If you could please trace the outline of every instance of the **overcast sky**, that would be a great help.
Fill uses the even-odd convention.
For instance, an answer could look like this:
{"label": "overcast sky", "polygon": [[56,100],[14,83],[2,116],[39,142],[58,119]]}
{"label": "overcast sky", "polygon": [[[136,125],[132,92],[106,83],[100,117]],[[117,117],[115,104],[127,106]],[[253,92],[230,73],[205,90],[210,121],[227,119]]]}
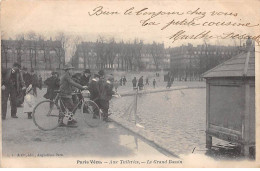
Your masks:
{"label": "overcast sky", "polygon": [[[86,41],[95,41],[100,34],[106,38],[113,37],[118,41],[122,40],[126,41],[135,39],[136,38],[144,40],[145,43],[151,43],[155,41],[160,43],[164,42],[166,46],[177,46],[188,43],[199,44],[203,43],[203,40],[192,41],[190,40],[172,42],[167,38],[171,35],[184,28],[180,26],[173,26],[161,31],[161,26],[141,26],[140,20],[147,18],[147,16],[127,16],[121,15],[123,13],[129,8],[134,7],[134,10],[140,10],[144,8],[148,8],[148,11],[186,11],[189,9],[194,9],[199,8],[208,12],[214,10],[239,12],[239,17],[217,18],[220,21],[227,19],[229,21],[244,21],[245,19],[255,23],[255,14],[260,12],[256,6],[241,0],[233,4],[231,0],[224,3],[215,3],[212,1],[196,1],[195,3],[191,2],[173,1],[141,1],[137,2],[129,1],[121,1],[120,3],[117,1],[107,1],[103,2],[99,1],[74,1],[70,0],[64,1],[60,0],[52,1],[35,1],[29,0],[25,1],[21,0],[17,1],[13,0],[7,0],[1,3],[1,29],[3,38],[7,39],[10,37],[14,38],[16,34],[32,31],[43,35],[47,38],[54,37],[57,32],[62,32],[73,35],[81,35]],[[88,12],[99,6],[104,6],[103,10],[111,11],[118,11],[120,15],[100,16],[89,16]],[[211,27],[211,31],[215,34],[221,31],[230,31],[235,30],[239,32],[245,31],[245,28],[235,28],[223,27],[219,28]],[[172,20],[171,16],[178,21],[178,17],[174,15],[155,18],[157,22],[166,23]],[[187,32],[196,34],[202,31],[203,27],[185,27]],[[220,41],[221,44],[234,44],[234,41]],[[215,44],[217,40],[211,40],[210,43]]]}

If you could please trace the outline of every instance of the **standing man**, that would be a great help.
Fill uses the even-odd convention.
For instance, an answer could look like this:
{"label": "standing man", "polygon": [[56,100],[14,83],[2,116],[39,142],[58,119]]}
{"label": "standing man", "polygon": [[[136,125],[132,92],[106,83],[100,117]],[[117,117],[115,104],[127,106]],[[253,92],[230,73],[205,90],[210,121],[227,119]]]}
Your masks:
{"label": "standing man", "polygon": [[82,76],[81,76],[80,80],[80,84],[83,86],[88,86],[89,84],[90,79],[91,75],[91,73],[89,69],[85,69]]}
{"label": "standing man", "polygon": [[138,81],[138,84],[139,90],[143,90],[143,85],[144,87],[143,80],[143,76],[141,76]]}
{"label": "standing man", "polygon": [[112,99],[112,95],[116,93],[113,90],[113,85],[110,78],[106,79],[105,78],[105,74],[103,70],[101,70],[97,73],[100,75],[100,78],[98,82],[99,96],[97,101],[96,102],[99,107],[103,112],[103,117],[104,121],[109,121],[108,118],[109,101]]}
{"label": "standing man", "polygon": [[51,100],[52,100],[56,97],[57,93],[55,93],[55,90],[59,90],[59,87],[60,81],[58,77],[58,73],[53,71],[51,74],[52,76],[48,78],[44,81],[44,84],[47,85],[47,91],[45,95],[44,94],[44,98]]}
{"label": "standing man", "polygon": [[119,81],[120,82],[120,86],[124,85],[123,84],[123,78],[121,77]]}
{"label": "standing man", "polygon": [[153,82],[153,86],[155,89],[156,84],[156,80],[154,78]]}
{"label": "standing man", "polygon": [[149,85],[149,78],[147,76],[146,80],[146,84],[144,85]]}
{"label": "standing man", "polygon": [[28,88],[28,87],[31,83],[31,77],[30,72],[29,74],[26,67],[23,67],[23,77],[25,84],[26,88]]}
{"label": "standing man", "polygon": [[25,84],[23,79],[22,74],[20,71],[20,67],[21,67],[18,63],[14,63],[12,68],[7,68],[9,69],[2,70],[2,88],[1,86],[2,92],[2,120],[5,120],[6,118],[7,106],[7,102],[10,94],[11,113],[11,117],[14,118],[18,118],[16,114],[17,114],[17,104],[16,99],[18,95],[18,94],[22,93],[21,90],[23,91],[27,88],[25,88]]}
{"label": "standing man", "polygon": [[[61,76],[60,85],[60,92],[61,108],[64,112],[65,108],[64,107],[65,105],[67,109],[74,114],[75,113],[75,109],[74,111],[72,110],[76,107],[75,106],[72,100],[73,87],[75,87],[81,90],[87,89],[87,86],[82,86],[74,81],[73,80],[71,75],[70,70],[74,68],[71,64],[66,64],[63,69],[66,72]],[[72,126],[76,124],[77,123],[76,120],[72,119],[70,122],[69,120],[67,125]],[[64,126],[64,124],[60,125],[63,126]]]}
{"label": "standing man", "polygon": [[127,81],[125,75],[123,78],[123,84],[125,87],[125,85]]}
{"label": "standing man", "polygon": [[38,79],[39,77],[38,82],[38,86],[41,91],[42,89],[42,78],[40,74],[39,75]]}
{"label": "standing man", "polygon": [[135,89],[136,88],[137,80],[135,76],[133,80],[132,79],[133,89]]}

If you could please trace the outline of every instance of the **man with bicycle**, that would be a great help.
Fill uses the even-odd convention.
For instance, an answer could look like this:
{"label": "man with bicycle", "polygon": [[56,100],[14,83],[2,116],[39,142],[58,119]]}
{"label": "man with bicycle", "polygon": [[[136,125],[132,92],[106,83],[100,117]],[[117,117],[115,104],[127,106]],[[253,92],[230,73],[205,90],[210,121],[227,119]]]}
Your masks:
{"label": "man with bicycle", "polygon": [[[74,114],[76,110],[75,108],[75,104],[74,104],[72,99],[73,87],[75,87],[81,90],[84,90],[88,88],[87,86],[82,86],[74,81],[73,80],[71,75],[70,70],[74,68],[71,64],[68,64],[64,66],[63,70],[65,71],[60,80],[60,90],[61,104],[61,108],[63,112],[65,110],[64,106],[66,106],[67,109]],[[67,125],[70,126],[76,126],[77,121],[74,119],[70,120]],[[61,126],[63,126],[66,124],[62,123]]]}

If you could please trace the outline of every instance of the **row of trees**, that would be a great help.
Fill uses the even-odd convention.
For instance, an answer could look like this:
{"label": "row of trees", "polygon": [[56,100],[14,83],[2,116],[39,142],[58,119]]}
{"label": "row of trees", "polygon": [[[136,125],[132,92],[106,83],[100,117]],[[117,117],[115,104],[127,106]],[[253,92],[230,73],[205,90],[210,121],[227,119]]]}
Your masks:
{"label": "row of trees", "polygon": [[[52,57],[49,51],[54,51],[59,64],[58,64],[57,68],[61,68],[61,65],[65,63],[65,58],[70,61],[77,67],[79,63],[81,63],[80,59],[83,59],[83,68],[87,68],[106,69],[106,68],[113,69],[115,68],[123,70],[139,70],[153,69],[157,70],[162,69],[165,62],[166,56],[174,56],[175,52],[170,49],[165,49],[164,45],[154,42],[151,44],[144,44],[142,40],[135,39],[131,42],[123,42],[125,41],[116,42],[115,38],[106,39],[100,35],[97,40],[93,42],[86,42],[87,39],[82,36],[74,36],[68,35],[62,32],[56,34],[53,40],[59,42],[59,45],[49,47],[44,41],[47,38],[40,34],[36,34],[35,32],[29,32],[25,34],[20,34],[15,36],[16,45],[14,50],[17,57],[17,62],[21,64],[22,62],[22,56],[26,47],[29,57],[31,68],[37,68],[37,61],[39,58],[39,51],[43,52],[43,56],[45,65],[45,69],[49,69],[53,68]],[[192,50],[188,50],[188,57],[179,56],[182,59],[172,61],[171,66],[172,74],[176,77],[189,77],[191,80],[193,76],[197,76],[210,69],[231,57],[234,54],[228,55],[224,55],[220,54],[214,55],[207,53],[209,44],[205,40],[204,44],[206,48],[204,54],[197,55],[195,59]],[[10,47],[6,46],[6,44],[2,43],[2,63],[5,62],[7,67],[8,58],[7,53]],[[29,44],[25,47],[25,41],[25,40],[29,40]],[[183,60],[182,58],[187,58]]]}
{"label": "row of trees", "polygon": [[[80,59],[84,58],[83,59],[83,68],[91,68],[96,67],[94,68],[102,69],[106,68],[113,69],[115,68],[123,70],[142,70],[146,69],[146,63],[152,64],[154,67],[154,69],[159,69],[165,54],[164,48],[163,44],[159,44],[154,42],[153,44],[145,44],[137,39],[132,42],[116,42],[114,38],[108,39],[110,40],[106,40],[102,37],[100,37],[94,42],[84,42],[78,45],[74,55],[72,59],[72,63],[77,67],[79,63],[81,63]],[[142,58],[146,58],[147,60],[143,62]]]}
{"label": "row of trees", "polygon": [[[14,40],[10,40],[8,41],[2,40],[1,46],[2,60],[2,66],[4,62],[5,63],[5,67],[7,67],[8,62],[12,63],[16,61],[17,62],[22,65],[25,60],[25,55],[28,59],[29,56],[30,68],[35,68],[39,67],[38,61],[40,58],[39,52],[43,52],[43,57],[45,65],[45,69],[49,68],[50,69],[54,68],[54,66],[52,66],[53,61],[54,61],[53,57],[55,57],[56,61],[58,61],[58,68],[60,68],[62,64],[62,63],[66,62],[64,60],[65,51],[64,53],[66,39],[65,41],[66,36],[62,33],[58,34],[55,38],[56,42],[51,42],[49,43],[45,41],[44,40],[45,37],[41,35],[34,32],[29,32],[25,34],[20,34],[16,35]],[[51,50],[55,52],[55,56],[51,55],[50,54]],[[11,49],[11,54],[8,55],[8,51],[10,51]],[[12,61],[12,57],[13,59],[15,61]]]}

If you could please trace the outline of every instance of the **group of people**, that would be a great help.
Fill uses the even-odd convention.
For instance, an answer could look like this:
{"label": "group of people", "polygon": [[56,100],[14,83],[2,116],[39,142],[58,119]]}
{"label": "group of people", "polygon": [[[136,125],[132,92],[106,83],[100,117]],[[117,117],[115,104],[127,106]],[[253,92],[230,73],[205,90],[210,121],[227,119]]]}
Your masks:
{"label": "group of people", "polygon": [[[2,81],[1,85],[2,97],[2,120],[6,120],[7,105],[8,99],[10,100],[11,110],[11,117],[14,118],[18,118],[17,115],[17,107],[18,107],[22,104],[23,104],[26,99],[26,93],[31,93],[37,96],[36,86],[37,87],[41,89],[41,78],[38,78],[37,74],[35,73],[33,69],[31,69],[31,73],[29,73],[25,67],[22,70],[20,64],[15,62],[11,68],[3,68],[2,71]],[[31,113],[28,113],[28,118],[32,118]]]}
{"label": "group of people", "polygon": [[[90,100],[93,100],[99,107],[102,110],[105,121],[109,121],[108,116],[109,102],[114,94],[116,93],[113,89],[114,79],[112,74],[105,74],[104,70],[100,70],[98,73],[92,74],[89,69],[84,70],[83,74],[77,73],[73,75],[71,71],[74,68],[69,64],[63,67],[64,73],[60,78],[58,72],[52,72],[50,77],[45,80],[43,84],[47,85],[47,91],[45,95],[44,93],[44,98],[49,99],[53,101],[57,94],[55,90],[60,90],[60,94],[61,100],[66,108],[73,113],[76,111],[72,111],[75,107],[75,98],[84,98],[81,96],[76,97],[72,94],[76,91],[89,90],[90,94]],[[42,85],[42,81],[35,73],[32,69],[30,74],[26,68],[21,69],[21,67],[18,63],[14,63],[12,68],[4,69],[2,71],[2,120],[6,120],[7,105],[8,99],[10,99],[11,109],[11,118],[17,118],[17,97],[19,94],[23,94],[24,100],[24,112],[28,114],[28,119],[32,118],[32,109],[34,106],[35,98],[37,97],[37,93],[36,89],[37,87],[41,89]],[[76,125],[77,121],[73,119],[66,125]],[[64,108],[61,110],[65,110]],[[66,124],[62,124],[62,126]]]}
{"label": "group of people", "polygon": [[[44,82],[47,86],[47,93],[43,96],[48,99],[53,100],[56,96],[55,90],[60,90],[60,99],[64,106],[61,105],[62,110],[65,110],[64,105],[70,112],[75,113],[75,106],[79,100],[83,98],[81,94],[77,95],[72,95],[76,91],[89,90],[90,94],[90,100],[94,101],[99,107],[103,113],[103,117],[104,121],[109,121],[108,116],[109,102],[111,99],[113,94],[116,94],[113,90],[113,82],[114,80],[113,75],[105,74],[104,70],[100,70],[98,73],[92,74],[89,69],[84,70],[83,74],[77,73],[72,75],[71,71],[74,67],[69,64],[64,66],[63,71],[64,69],[64,73],[59,80],[57,72],[52,72],[52,76]],[[73,119],[66,124],[72,127],[76,126],[77,120]],[[65,126],[62,121],[61,126]]]}
{"label": "group of people", "polygon": [[[137,81],[137,79],[135,76],[132,81],[133,87],[133,89],[139,88],[137,89],[142,90],[143,90],[144,84],[143,76],[141,76]],[[145,85],[149,85],[149,79],[147,76]],[[156,81],[154,78],[153,83],[153,84],[154,89],[156,85]]]}
{"label": "group of people", "polygon": [[120,82],[120,86],[125,86],[127,81],[126,77],[124,76],[125,77],[121,77],[119,81]]}

